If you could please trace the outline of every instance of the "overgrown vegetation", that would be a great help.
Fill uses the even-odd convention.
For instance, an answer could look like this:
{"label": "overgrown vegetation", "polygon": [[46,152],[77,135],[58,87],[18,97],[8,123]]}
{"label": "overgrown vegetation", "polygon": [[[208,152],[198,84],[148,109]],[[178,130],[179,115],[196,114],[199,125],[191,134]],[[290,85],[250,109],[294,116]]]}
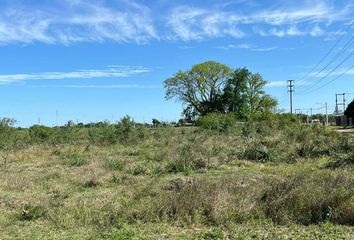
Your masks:
{"label": "overgrown vegetation", "polygon": [[14,120],[2,119],[0,126],[0,153],[6,161],[0,168],[0,223],[1,239],[159,239],[168,237],[174,239],[279,239],[286,238],[312,239],[316,238],[329,239],[339,238],[350,239],[354,237],[354,140],[352,136],[338,133],[318,125],[299,124],[296,118],[288,115],[271,115],[247,122],[238,122],[233,113],[225,115],[209,114],[199,118],[197,127],[171,127],[156,123],[150,127],[135,123],[129,116],[114,124],[106,122],[82,126],[70,122],[62,127],[50,128],[42,126],[34,126],[28,129],[17,129],[13,127]]}

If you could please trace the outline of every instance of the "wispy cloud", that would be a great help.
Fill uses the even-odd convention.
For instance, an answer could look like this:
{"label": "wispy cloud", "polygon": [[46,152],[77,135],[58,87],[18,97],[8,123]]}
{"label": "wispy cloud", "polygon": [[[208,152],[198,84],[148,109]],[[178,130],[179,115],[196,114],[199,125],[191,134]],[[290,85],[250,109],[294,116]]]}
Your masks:
{"label": "wispy cloud", "polygon": [[87,89],[128,89],[132,88],[141,89],[158,89],[163,87],[159,85],[145,85],[127,84],[118,84],[113,85],[43,85],[39,87],[48,88],[68,88]]}
{"label": "wispy cloud", "polygon": [[[288,83],[286,82],[288,81],[269,81],[266,86],[269,87],[286,87]],[[298,86],[304,86],[312,84],[310,83],[312,82],[304,81],[297,81],[296,84]]]}
{"label": "wispy cloud", "polygon": [[[342,75],[354,75],[354,70],[353,66],[350,70],[350,68],[341,68],[337,70],[332,72],[333,71],[323,71],[319,73],[317,72],[319,71],[315,71],[309,74],[309,77],[315,78],[319,78],[335,76]],[[306,75],[305,73],[304,76]]]}
{"label": "wispy cloud", "polygon": [[287,82],[285,81],[270,81],[272,82],[268,82],[266,86],[269,87],[282,87],[287,86]]}
{"label": "wispy cloud", "polygon": [[[34,6],[23,1],[4,1],[0,3],[1,10],[0,15],[0,44],[19,43],[29,44],[35,42],[41,42],[49,44],[63,44],[68,45],[79,42],[103,42],[110,41],[122,43],[129,42],[146,43],[152,40],[167,41],[198,41],[207,39],[224,37],[231,38],[242,38],[251,34],[258,34],[262,36],[320,36],[329,34],[323,28],[335,22],[349,22],[353,17],[353,5],[349,3],[340,6],[334,5],[332,1],[299,1],[296,5],[282,2],[264,5],[260,8],[256,6],[248,6],[244,8],[235,8],[235,1],[231,4],[212,4],[207,8],[202,5],[185,5],[167,4],[165,8],[152,7],[157,4],[146,4],[125,0],[117,0],[113,1],[105,0],[96,1],[72,0],[52,0],[50,4],[38,3]],[[238,4],[246,4],[247,1],[237,1]]]}
{"label": "wispy cloud", "polygon": [[218,46],[217,49],[225,50],[234,49],[244,49],[252,51],[256,51],[260,52],[271,51],[277,49],[277,47],[273,47],[261,48],[255,46],[251,44],[241,44],[237,45],[229,44],[230,45],[222,46]]}
{"label": "wispy cloud", "polygon": [[[288,36],[299,36],[303,35],[316,36],[320,36],[325,34],[324,30],[319,26],[320,23],[327,24],[337,21],[345,21],[351,18],[353,6],[349,5],[345,8],[337,9],[325,2],[321,1],[309,2],[308,1],[295,7],[287,6],[256,11],[248,14],[220,9],[213,10],[186,6],[179,6],[172,10],[167,19],[167,24],[173,33],[172,38],[186,41],[197,40],[201,40],[207,38],[225,37],[242,38],[248,34],[243,30],[245,26],[251,25],[256,26],[254,32],[263,36],[275,36],[279,37]],[[306,24],[306,29],[299,30],[297,25]]]}
{"label": "wispy cloud", "polygon": [[294,25],[286,28],[272,28],[268,30],[263,30],[255,29],[254,31],[262,36],[274,36],[278,37],[293,36],[304,36],[306,35],[315,37],[324,35],[326,34],[324,30],[317,25],[313,26],[313,27],[301,30],[296,26]]}
{"label": "wispy cloud", "polygon": [[53,44],[59,43],[64,44],[69,44],[77,42],[100,42],[107,41],[143,43],[153,38],[158,38],[156,31],[151,18],[149,8],[138,4],[126,1],[120,1],[120,6],[117,8],[107,6],[102,3],[98,2],[75,0],[77,1],[63,0],[60,5],[57,1],[53,1],[53,7],[49,8],[42,7],[35,10],[28,6],[17,6],[15,5],[3,6],[0,15],[0,43],[4,44],[14,42],[26,43],[37,42],[41,42]]}
{"label": "wispy cloud", "polygon": [[239,29],[236,26],[238,19],[232,17],[232,15],[226,14],[224,12],[214,11],[201,8],[197,8],[186,6],[180,6],[175,8],[168,14],[167,21],[167,25],[172,32],[168,37],[172,39],[180,39],[185,41],[196,40],[201,40],[205,38],[212,38],[226,36],[237,38],[243,37],[245,34]]}
{"label": "wispy cloud", "polygon": [[8,84],[18,82],[28,81],[35,80],[52,80],[75,79],[82,79],[105,78],[111,78],[128,77],[134,75],[146,73],[152,71],[152,69],[144,67],[138,66],[111,66],[105,69],[80,70],[68,72],[46,72],[38,73],[16,74],[0,74],[0,84]]}
{"label": "wispy cloud", "polygon": [[192,49],[195,47],[189,46],[179,46],[178,48],[182,50]]}

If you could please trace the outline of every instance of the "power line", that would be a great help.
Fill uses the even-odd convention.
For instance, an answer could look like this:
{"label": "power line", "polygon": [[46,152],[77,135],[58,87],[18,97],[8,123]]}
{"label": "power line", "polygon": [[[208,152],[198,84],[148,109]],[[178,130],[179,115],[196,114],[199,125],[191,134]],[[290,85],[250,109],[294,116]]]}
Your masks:
{"label": "power line", "polygon": [[[319,88],[312,90],[311,89],[316,86],[323,80],[327,78],[327,77],[341,66],[348,60],[353,56],[354,52],[353,50],[349,55],[348,55],[337,65],[330,71],[324,76],[322,77],[310,87],[305,91],[299,94],[305,94],[310,93],[316,91],[326,85],[328,84],[323,85]],[[349,69],[340,75],[341,76],[342,76],[349,71],[352,67],[349,68]],[[331,82],[335,81],[333,80],[329,81]],[[335,80],[337,79],[339,78],[335,78]]]}
{"label": "power line", "polygon": [[[353,65],[351,66],[347,69],[347,70],[343,72],[339,75],[328,82],[313,90],[309,92],[306,93],[308,93],[317,91],[328,85],[338,79],[343,76],[351,70],[354,69],[354,65]],[[354,94],[354,93],[348,93],[350,94]]]}
{"label": "power line", "polygon": [[[337,46],[342,40],[347,33],[353,25],[354,23],[354,21],[351,22],[351,23],[346,29],[344,33],[345,34],[342,34],[340,38],[339,37],[335,43],[324,56],[320,60],[304,77],[299,80],[300,81],[307,79],[310,75],[312,73],[313,73],[316,68],[328,57]],[[351,41],[353,38],[350,40]]]}

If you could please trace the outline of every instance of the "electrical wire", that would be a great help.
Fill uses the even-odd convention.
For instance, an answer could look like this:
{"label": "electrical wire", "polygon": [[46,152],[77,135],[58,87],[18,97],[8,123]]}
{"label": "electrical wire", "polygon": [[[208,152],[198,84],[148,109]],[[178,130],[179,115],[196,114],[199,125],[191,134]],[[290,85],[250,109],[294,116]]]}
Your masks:
{"label": "electrical wire", "polygon": [[[306,94],[311,93],[320,89],[324,86],[328,85],[328,83],[327,83],[318,88],[311,90],[314,87],[318,85],[318,84],[329,76],[341,66],[354,55],[354,51],[350,51],[352,52],[348,55],[337,65],[330,71],[325,75],[318,80],[310,87],[305,91],[304,91],[299,94]],[[345,71],[343,75],[343,73],[338,76],[342,76],[350,70],[351,70],[352,67],[351,67]],[[333,78],[329,83],[330,83],[339,78],[336,77],[333,81]]]}
{"label": "electrical wire", "polygon": [[[344,37],[348,32],[350,30],[354,23],[354,21],[351,22],[351,23],[346,29],[344,33],[335,43],[316,65],[303,77],[299,80],[299,82],[303,81],[309,78],[317,67],[327,58],[342,40]],[[354,38],[354,37],[353,37],[349,39],[344,46],[328,63],[319,71],[313,76],[316,77],[322,72],[330,65],[352,45]],[[307,86],[303,85],[298,88],[305,87]]]}

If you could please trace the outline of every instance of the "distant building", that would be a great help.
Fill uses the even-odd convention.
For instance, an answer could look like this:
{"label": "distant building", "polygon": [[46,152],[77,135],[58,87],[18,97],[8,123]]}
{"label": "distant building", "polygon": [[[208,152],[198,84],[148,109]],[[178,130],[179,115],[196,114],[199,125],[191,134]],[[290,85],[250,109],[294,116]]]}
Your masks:
{"label": "distant building", "polygon": [[335,118],[336,126],[342,126],[346,127],[347,126],[351,126],[353,125],[352,120],[352,118],[349,118],[344,115],[344,113],[339,113],[335,115]]}
{"label": "distant building", "polygon": [[310,121],[312,122],[311,123],[317,124],[321,124],[321,121],[318,119],[314,119]]}

